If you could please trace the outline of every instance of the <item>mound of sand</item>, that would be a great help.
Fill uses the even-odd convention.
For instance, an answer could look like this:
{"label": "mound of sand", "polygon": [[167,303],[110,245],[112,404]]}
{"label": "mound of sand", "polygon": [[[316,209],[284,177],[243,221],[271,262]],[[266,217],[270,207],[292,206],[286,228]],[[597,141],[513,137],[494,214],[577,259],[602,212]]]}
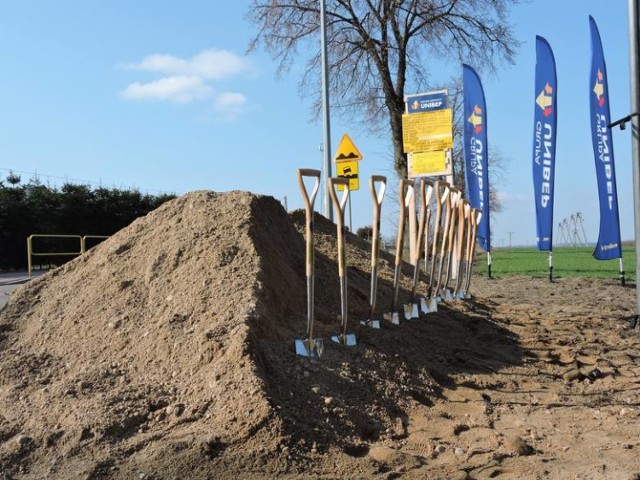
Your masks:
{"label": "mound of sand", "polygon": [[[2,472],[68,478],[72,474],[109,477],[136,471],[208,471],[211,466],[198,461],[223,457],[230,468],[262,466],[294,437],[296,455],[327,448],[355,437],[378,437],[395,418],[387,412],[389,405],[376,406],[373,397],[396,399],[399,389],[371,393],[370,386],[353,384],[353,352],[329,351],[322,364],[294,356],[292,340],[305,334],[305,302],[304,253],[300,211],[291,219],[275,199],[238,192],[226,194],[196,192],[172,201],[130,225],[90,252],[17,291],[1,315],[0,459]],[[339,293],[336,264],[331,255],[335,248],[335,226],[321,217],[318,222],[319,253],[317,291],[319,333],[327,336],[338,331]],[[350,276],[354,317],[364,318],[368,297],[367,244],[352,236],[349,255],[357,258]],[[359,350],[368,371],[381,366],[393,371],[394,358],[381,362],[364,348]],[[378,373],[366,371],[357,377],[377,377]],[[329,409],[333,414],[327,423],[324,418]],[[226,449],[238,452],[221,456]]]}
{"label": "mound of sand", "polygon": [[[477,301],[449,305],[425,319],[372,330],[357,323],[368,314],[370,244],[347,235],[350,329],[358,335],[358,346],[351,348],[330,344],[328,337],[339,330],[339,286],[337,274],[335,224],[316,216],[316,278],[317,333],[325,338],[325,354],[319,361],[294,355],[294,340],[305,334],[304,219],[301,211],[288,215],[275,199],[241,192],[194,192],[163,205],[79,258],[15,291],[0,316],[0,479],[223,478],[426,478],[490,478],[554,473],[549,461],[577,474],[593,464],[583,460],[601,437],[587,435],[609,410],[617,413],[635,387],[632,359],[619,351],[620,331],[601,319],[612,309],[615,286],[562,280],[547,290],[543,281],[536,280],[545,302],[532,295],[531,279],[479,282]],[[624,422],[613,438],[605,438],[607,444],[625,445],[627,456],[608,457],[609,472],[628,473],[640,428],[630,426],[636,414],[632,404]],[[383,253],[378,311],[388,310],[391,299],[392,257]],[[606,361],[624,366],[628,381],[618,384]],[[589,290],[590,301],[582,311],[575,300],[581,287]],[[411,268],[405,264],[401,299],[407,300]],[[573,433],[582,435],[584,450],[575,452],[553,439],[577,446]],[[596,365],[604,373],[589,385],[582,382]],[[564,427],[582,415],[581,428]],[[626,347],[639,346],[632,336],[624,339]],[[624,289],[621,301],[629,302],[633,293]],[[616,307],[615,314],[628,313],[628,308]]]}

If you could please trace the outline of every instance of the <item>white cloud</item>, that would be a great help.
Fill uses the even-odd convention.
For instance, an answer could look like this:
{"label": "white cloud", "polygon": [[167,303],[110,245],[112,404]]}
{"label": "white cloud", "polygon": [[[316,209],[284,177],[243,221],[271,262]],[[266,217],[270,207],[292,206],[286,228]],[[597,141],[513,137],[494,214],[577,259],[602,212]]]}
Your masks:
{"label": "white cloud", "polygon": [[214,101],[214,107],[216,111],[229,116],[234,116],[241,112],[248,101],[244,95],[239,93],[222,93],[217,95]]}
{"label": "white cloud", "polygon": [[149,72],[158,74],[161,78],[152,81],[131,83],[121,92],[123,99],[139,101],[166,101],[183,104],[199,101],[211,101],[215,112],[229,118],[237,117],[248,103],[247,97],[241,93],[225,92],[217,92],[212,83],[233,78],[250,71],[250,64],[243,58],[225,50],[210,49],[202,51],[190,58],[182,58],[171,55],[157,54],[147,56],[137,63],[125,65],[130,70]]}
{"label": "white cloud", "polygon": [[129,85],[122,93],[124,98],[132,100],[138,100],[142,101],[147,100],[169,101],[177,103],[190,103],[197,100],[205,100],[211,98],[214,92],[212,87],[204,83],[201,78],[190,76],[170,76],[152,82],[144,83],[135,82]]}
{"label": "white cloud", "polygon": [[171,55],[159,54],[150,55],[144,58],[140,63],[129,65],[130,69],[160,73],[166,75],[195,76],[208,80],[219,80],[234,77],[249,70],[249,65],[243,58],[225,50],[210,49],[203,51],[188,59],[179,58]]}

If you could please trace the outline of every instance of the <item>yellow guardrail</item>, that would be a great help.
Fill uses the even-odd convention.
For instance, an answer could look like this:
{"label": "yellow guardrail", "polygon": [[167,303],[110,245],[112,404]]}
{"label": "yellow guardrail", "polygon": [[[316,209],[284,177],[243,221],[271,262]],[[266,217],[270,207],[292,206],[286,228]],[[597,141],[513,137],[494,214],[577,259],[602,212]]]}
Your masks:
{"label": "yellow guardrail", "polygon": [[[27,239],[28,263],[28,274],[30,278],[32,275],[32,257],[41,256],[75,256],[82,255],[87,252],[86,243],[86,239],[105,239],[109,236],[95,235],[87,235],[83,236],[79,235],[61,235],[39,234],[32,234]],[[33,238],[69,238],[78,239],[80,251],[74,252],[59,252],[39,253],[33,251]]]}
{"label": "yellow guardrail", "polygon": [[81,254],[85,254],[87,250],[86,245],[86,240],[89,239],[105,239],[109,238],[108,236],[100,235],[86,235],[81,238]]}

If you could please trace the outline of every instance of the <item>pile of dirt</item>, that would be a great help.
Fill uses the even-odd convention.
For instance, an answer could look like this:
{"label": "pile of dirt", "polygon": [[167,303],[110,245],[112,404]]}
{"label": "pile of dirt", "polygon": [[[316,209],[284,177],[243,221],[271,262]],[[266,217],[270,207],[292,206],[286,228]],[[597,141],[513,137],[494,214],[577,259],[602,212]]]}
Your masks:
{"label": "pile of dirt", "polygon": [[[404,396],[405,383],[416,375],[431,380],[421,368],[414,373],[397,371],[394,351],[376,351],[375,336],[364,332],[362,345],[357,352],[328,347],[322,363],[295,357],[292,340],[305,334],[304,238],[295,228],[299,212],[290,217],[275,199],[241,192],[228,193],[196,192],[167,203],[77,259],[16,291],[0,316],[1,347],[0,368],[0,469],[5,475],[69,478],[70,474],[109,478],[140,470],[149,473],[209,472],[214,461],[229,469],[273,469],[283,472],[303,455],[378,437],[401,415],[396,402]],[[321,217],[317,221],[320,250],[317,260],[318,333],[326,337],[338,330],[339,294],[335,257],[335,226]],[[368,297],[367,244],[350,235],[349,256],[357,257],[349,278],[354,318],[364,318]],[[282,448],[291,452],[280,463]]]}
{"label": "pile of dirt", "polygon": [[[325,339],[324,356],[318,360],[295,356],[294,340],[305,334],[304,217],[300,210],[289,215],[275,199],[243,192],[194,192],[163,205],[79,258],[15,291],[0,316],[0,479],[223,478],[426,478],[476,478],[549,473],[549,463],[577,472],[591,464],[580,457],[596,444],[584,441],[584,451],[573,453],[570,433],[585,435],[597,426],[594,420],[566,432],[561,421],[602,412],[630,408],[614,437],[629,453],[609,462],[608,472],[625,473],[636,467],[632,456],[640,428],[629,426],[636,412],[625,400],[637,386],[630,356],[614,346],[621,334],[618,325],[605,319],[630,312],[613,301],[601,304],[616,289],[591,280],[586,308],[567,299],[583,295],[580,281],[562,280],[546,291],[542,281],[529,279],[479,280],[476,301],[441,306],[439,313],[397,326],[384,322],[380,331],[359,324],[368,315],[370,244],[347,234],[350,330],[358,334],[358,346],[349,348],[330,343],[329,336],[338,332],[340,305],[335,224],[316,215],[316,288],[317,334]],[[383,252],[379,286],[379,313],[390,309],[394,258]],[[411,267],[405,264],[400,299],[408,300]],[[529,300],[536,282],[546,301]],[[589,385],[583,382],[596,367],[602,374]],[[625,349],[639,346],[632,336],[626,336]],[[631,290],[624,289],[619,301],[633,300]],[[625,382],[616,382],[624,368]]]}

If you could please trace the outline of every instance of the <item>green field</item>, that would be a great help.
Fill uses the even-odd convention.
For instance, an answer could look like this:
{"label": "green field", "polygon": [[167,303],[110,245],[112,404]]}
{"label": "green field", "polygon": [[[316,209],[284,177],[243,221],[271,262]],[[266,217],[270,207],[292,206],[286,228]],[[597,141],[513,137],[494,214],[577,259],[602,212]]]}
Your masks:
{"label": "green field", "polygon": [[[619,260],[599,261],[592,256],[593,247],[559,247],[554,249],[554,277],[578,277],[618,279],[619,265]],[[492,276],[521,275],[544,277],[548,276],[547,252],[538,251],[534,248],[501,248],[492,250]],[[626,279],[635,281],[635,248],[633,244],[624,244],[623,249],[623,256],[625,275]],[[475,271],[486,276],[487,273],[486,252],[478,253]]]}

